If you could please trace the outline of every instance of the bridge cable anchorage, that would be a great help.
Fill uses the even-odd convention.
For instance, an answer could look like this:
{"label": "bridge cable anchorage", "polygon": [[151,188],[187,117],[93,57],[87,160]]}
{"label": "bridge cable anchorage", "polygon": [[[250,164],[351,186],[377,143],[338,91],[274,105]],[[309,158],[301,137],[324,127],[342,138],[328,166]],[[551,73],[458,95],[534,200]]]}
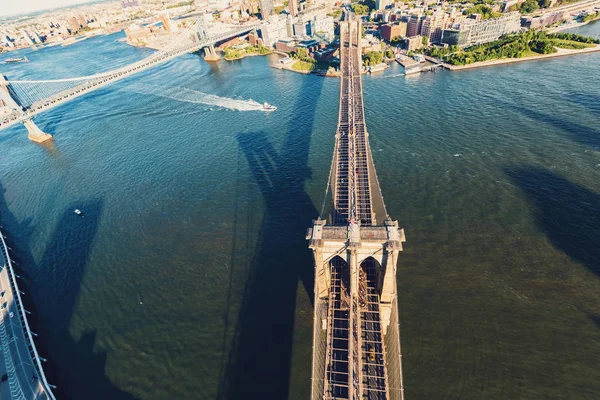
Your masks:
{"label": "bridge cable anchorage", "polygon": [[211,36],[207,35],[201,18],[195,18],[183,29],[175,34],[160,50],[143,59],[109,71],[85,76],[55,79],[20,79],[12,80],[0,79],[1,86],[0,90],[5,90],[16,102],[19,108],[15,107],[12,113],[0,118],[0,129],[21,121],[31,118],[35,115],[108,84],[167,61],[185,53],[192,53],[212,44],[249,32],[259,27],[261,23],[253,23],[234,28]]}

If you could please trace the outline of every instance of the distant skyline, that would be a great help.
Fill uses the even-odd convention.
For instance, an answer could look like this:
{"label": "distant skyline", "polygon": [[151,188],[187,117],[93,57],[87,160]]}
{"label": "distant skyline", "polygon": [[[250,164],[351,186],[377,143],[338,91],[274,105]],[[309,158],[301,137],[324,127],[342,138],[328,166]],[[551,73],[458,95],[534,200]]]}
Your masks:
{"label": "distant skyline", "polygon": [[16,14],[21,14],[25,13],[36,12],[41,10],[74,5],[90,2],[93,0],[3,0],[0,5],[0,16],[8,16]]}

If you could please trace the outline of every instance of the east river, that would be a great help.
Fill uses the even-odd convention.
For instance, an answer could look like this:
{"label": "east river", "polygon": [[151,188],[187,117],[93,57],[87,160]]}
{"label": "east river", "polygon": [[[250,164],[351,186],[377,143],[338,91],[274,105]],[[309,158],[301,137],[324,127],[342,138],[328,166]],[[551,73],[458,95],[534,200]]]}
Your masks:
{"label": "east river", "polygon": [[[0,131],[0,216],[22,276],[40,353],[49,360],[45,367],[59,399],[309,399],[312,328],[312,257],[303,236],[321,209],[332,155],[338,105],[338,80],[271,69],[267,56],[209,65],[197,55],[185,55],[35,117],[36,124],[55,136],[52,149],[30,143],[23,125]],[[398,64],[381,75],[364,76],[366,116],[374,158],[388,211],[406,229],[407,243],[399,261],[398,282],[406,399],[591,399],[600,397],[600,53],[454,72],[447,71],[404,77]],[[152,53],[115,42],[122,34],[92,38],[74,45],[23,52],[32,62],[0,65],[0,71],[11,79],[67,78],[109,70]],[[591,36],[600,33],[599,22],[578,29]],[[279,107],[271,114],[257,110],[264,101]],[[72,212],[76,207],[85,212],[83,219]]]}

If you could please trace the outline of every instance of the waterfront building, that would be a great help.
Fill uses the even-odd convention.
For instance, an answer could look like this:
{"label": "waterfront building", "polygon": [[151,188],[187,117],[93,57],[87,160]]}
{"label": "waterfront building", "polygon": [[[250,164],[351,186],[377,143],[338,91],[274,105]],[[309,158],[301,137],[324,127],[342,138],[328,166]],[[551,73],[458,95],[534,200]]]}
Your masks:
{"label": "waterfront building", "polygon": [[406,43],[406,47],[407,51],[414,51],[419,49],[423,47],[423,37],[419,35],[407,38]]}
{"label": "waterfront building", "polygon": [[291,39],[281,39],[283,40],[278,40],[275,44],[276,51],[277,50],[282,52],[289,53],[296,52],[297,48],[296,45],[296,41]]}
{"label": "waterfront building", "polygon": [[34,43],[33,39],[32,39],[27,31],[23,31],[22,34],[23,38],[29,46],[34,45]]}
{"label": "waterfront building", "polygon": [[390,42],[394,39],[407,36],[407,28],[408,24],[402,21],[396,24],[388,24],[381,26],[380,30],[381,32],[381,37],[386,41]]}
{"label": "waterfront building", "polygon": [[273,0],[259,0],[259,5],[260,9],[261,17],[263,20],[267,20],[270,16],[275,15],[273,3]]}
{"label": "waterfront building", "polygon": [[531,16],[521,17],[521,26],[528,29],[536,29],[552,25],[558,22],[560,22],[566,19],[565,12],[550,12],[540,16],[532,17]]}
{"label": "waterfront building", "polygon": [[499,17],[481,21],[467,20],[460,24],[457,28],[444,30],[441,42],[450,45],[457,45],[460,47],[467,47],[490,42],[496,40],[502,35],[517,32],[521,29],[520,16],[520,12],[510,12]]}

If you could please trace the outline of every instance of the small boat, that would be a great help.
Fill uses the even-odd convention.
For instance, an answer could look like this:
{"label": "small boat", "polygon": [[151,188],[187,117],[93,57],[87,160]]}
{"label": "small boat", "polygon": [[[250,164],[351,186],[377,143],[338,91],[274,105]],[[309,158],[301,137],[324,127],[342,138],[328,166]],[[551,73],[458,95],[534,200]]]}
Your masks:
{"label": "small boat", "polygon": [[9,58],[4,60],[4,62],[9,63],[27,62],[29,62],[30,61],[26,58],[28,57],[15,57],[13,58]]}
{"label": "small boat", "polygon": [[80,216],[83,216],[83,214],[79,209],[75,209],[74,212],[76,214]]}
{"label": "small boat", "polygon": [[263,105],[263,111],[267,112],[271,112],[277,110],[277,107],[276,107],[265,102]]}

